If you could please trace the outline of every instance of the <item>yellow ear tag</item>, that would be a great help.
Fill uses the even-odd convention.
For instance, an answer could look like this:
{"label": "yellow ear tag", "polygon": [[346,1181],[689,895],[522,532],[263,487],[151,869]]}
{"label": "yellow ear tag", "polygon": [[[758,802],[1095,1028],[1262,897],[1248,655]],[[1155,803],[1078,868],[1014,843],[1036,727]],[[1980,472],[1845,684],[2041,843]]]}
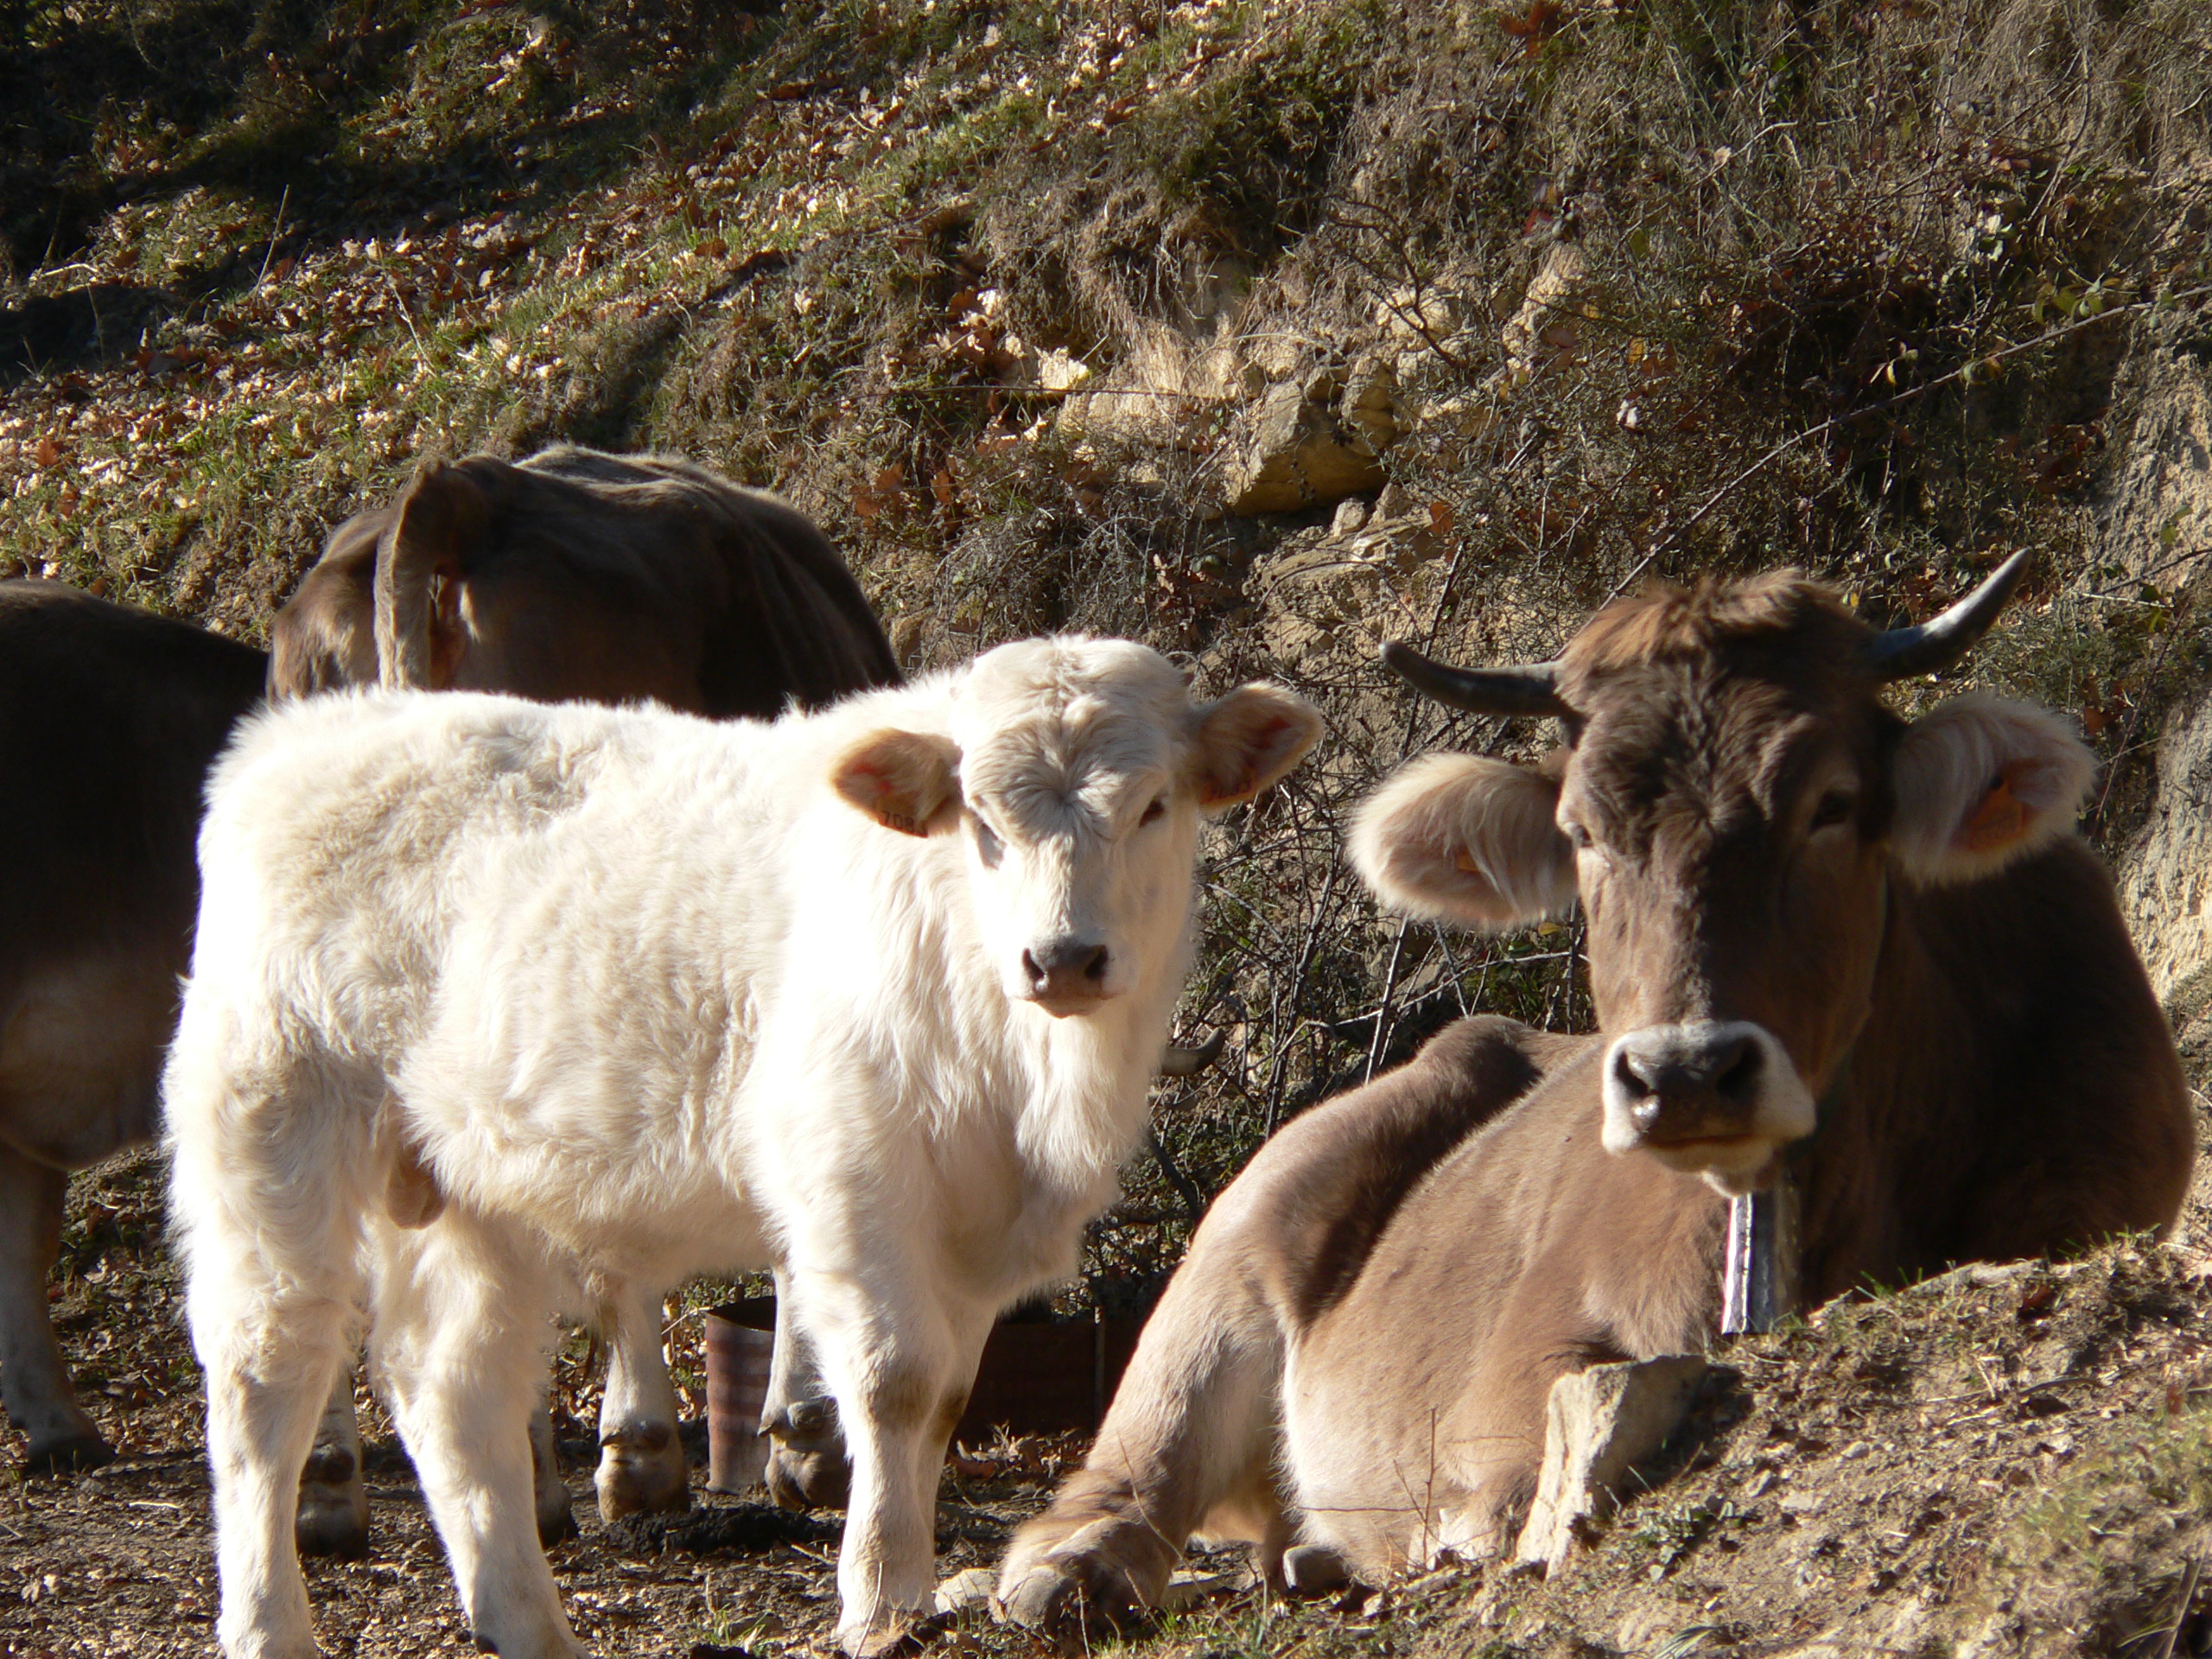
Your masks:
{"label": "yellow ear tag", "polygon": [[1994,851],[2025,836],[2029,824],[2029,808],[2012,793],[2011,773],[2002,774],[1959,831],[1956,841],[1962,851],[1977,852]]}

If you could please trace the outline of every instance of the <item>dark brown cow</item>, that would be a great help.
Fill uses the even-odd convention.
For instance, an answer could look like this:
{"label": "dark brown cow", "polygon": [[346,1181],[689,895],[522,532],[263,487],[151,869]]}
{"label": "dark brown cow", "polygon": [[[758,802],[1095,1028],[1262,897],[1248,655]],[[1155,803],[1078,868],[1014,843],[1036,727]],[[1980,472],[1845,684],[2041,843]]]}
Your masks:
{"label": "dark brown cow", "polygon": [[370,684],[504,691],[543,701],[658,702],[706,716],[773,715],[794,698],[810,704],[900,677],[880,624],[837,551],[812,523],[777,497],[741,487],[683,461],[555,447],[516,465],[488,456],[423,466],[398,500],[346,519],[272,627],[271,692],[281,696]]}
{"label": "dark brown cow", "polygon": [[1929,629],[1877,635],[1822,588],[1793,574],[1649,595],[1601,611],[1554,664],[1474,674],[1397,652],[1402,672],[1462,708],[1558,716],[1567,746],[1535,767],[1434,755],[1404,769],[1363,808],[1351,839],[1355,862],[1382,897],[1412,912],[1497,928],[1582,902],[1599,1035],[1546,1039],[1503,1020],[1463,1020],[1401,1071],[1309,1114],[1272,1141],[1213,1207],[1144,1336],[1086,1466],[1014,1541],[999,1592],[1016,1618],[1045,1620],[1084,1595],[1109,1610],[1156,1603],[1180,1547],[1195,1533],[1255,1541],[1270,1578],[1314,1562],[1373,1575],[1502,1544],[1535,1489],[1551,1383],[1591,1363],[1701,1349],[1715,1326],[1726,1198],[1789,1174],[1803,1195],[1802,1284],[1811,1300],[1971,1261],[2026,1257],[2173,1221],[2194,1158],[2189,1103],[2175,1049],[2099,863],[2072,830],[2093,761],[2055,717],[2029,706],[1966,696],[1908,722],[1882,702],[1884,681],[1947,665],[1987,625],[2020,573],[2018,561]]}
{"label": "dark brown cow", "polygon": [[[499,691],[543,701],[658,702],[707,717],[772,716],[793,702],[813,706],[901,677],[880,625],[836,550],[811,522],[776,496],[743,488],[682,460],[558,446],[516,464],[488,456],[423,465],[398,499],[345,520],[272,626],[271,695],[377,685]],[[611,1360],[601,1424],[600,1505],[606,1516],[685,1506],[690,1500],[672,1387],[662,1361],[658,1287],[626,1287],[601,1310]],[[842,1440],[819,1402],[805,1346],[779,1331],[776,1382],[777,1454],[770,1473],[788,1501],[834,1497],[842,1487]],[[303,1479],[298,1538],[313,1553],[356,1554],[366,1544],[366,1515],[349,1378],[339,1380]],[[552,1471],[550,1439],[539,1433],[540,1529],[550,1539],[569,1529],[567,1497]]]}
{"label": "dark brown cow", "polygon": [[52,582],[0,582],[0,1393],[37,1469],[99,1465],[113,1454],[74,1398],[48,1317],[46,1282],[56,1255],[67,1176],[151,1134],[162,1054],[175,1020],[199,893],[194,850],[204,775],[234,721],[260,699],[266,665],[264,653],[196,627],[107,602]]}

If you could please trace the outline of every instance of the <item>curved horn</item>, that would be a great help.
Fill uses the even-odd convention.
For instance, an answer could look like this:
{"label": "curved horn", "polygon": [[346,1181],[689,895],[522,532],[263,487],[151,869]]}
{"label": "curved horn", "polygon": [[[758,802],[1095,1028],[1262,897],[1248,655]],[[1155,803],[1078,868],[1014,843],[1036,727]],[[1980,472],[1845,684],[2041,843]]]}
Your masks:
{"label": "curved horn", "polygon": [[1167,1045],[1159,1067],[1160,1075],[1166,1077],[1179,1078],[1192,1077],[1211,1066],[1220,1056],[1225,1045],[1226,1031],[1217,1030],[1205,1044],[1195,1049],[1172,1044]]}
{"label": "curved horn", "polygon": [[1966,597],[1926,625],[1887,630],[1866,642],[1863,658],[1880,679],[1887,680],[1938,671],[1953,664],[1983,636],[2014,592],[2033,559],[2033,550],[2024,550],[2012,556]]}
{"label": "curved horn", "polygon": [[1568,711],[1555,690],[1560,666],[1555,662],[1491,670],[1465,670],[1437,663],[1408,645],[1393,640],[1382,646],[1382,661],[1425,696],[1469,712],[1501,715],[1560,715]]}

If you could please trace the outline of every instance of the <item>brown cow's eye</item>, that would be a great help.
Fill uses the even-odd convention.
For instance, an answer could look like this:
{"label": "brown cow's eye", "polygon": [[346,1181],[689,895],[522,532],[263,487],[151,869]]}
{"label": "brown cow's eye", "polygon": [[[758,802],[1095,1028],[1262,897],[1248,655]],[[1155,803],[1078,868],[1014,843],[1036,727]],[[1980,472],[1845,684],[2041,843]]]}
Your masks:
{"label": "brown cow's eye", "polygon": [[1823,795],[1815,810],[1812,821],[1812,827],[1816,830],[1831,826],[1845,822],[1852,816],[1856,804],[1855,797],[1847,791],[1835,790]]}
{"label": "brown cow's eye", "polygon": [[1166,798],[1163,796],[1154,799],[1146,809],[1140,820],[1141,826],[1153,823],[1164,817],[1166,810]]}
{"label": "brown cow's eye", "polygon": [[1592,837],[1586,828],[1580,821],[1569,821],[1560,826],[1572,848],[1578,852],[1587,850],[1592,843]]}

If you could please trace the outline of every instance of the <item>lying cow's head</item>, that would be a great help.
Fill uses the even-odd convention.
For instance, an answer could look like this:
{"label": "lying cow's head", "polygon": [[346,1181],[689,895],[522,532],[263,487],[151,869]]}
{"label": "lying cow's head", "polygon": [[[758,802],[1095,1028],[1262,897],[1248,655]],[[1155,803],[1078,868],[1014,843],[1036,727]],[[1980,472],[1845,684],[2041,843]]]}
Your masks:
{"label": "lying cow's head", "polygon": [[1160,654],[1135,643],[1070,636],[1009,644],[979,658],[955,685],[950,732],[888,730],[871,734],[837,760],[831,781],[846,799],[890,828],[914,835],[958,834],[965,847],[976,913],[1007,995],[1059,1015],[1085,1013],[1128,991],[1178,948],[1187,918],[1198,819],[1253,798],[1287,772],[1319,737],[1320,719],[1306,702],[1276,686],[1248,683],[1212,702],[1194,702],[1183,676]]}
{"label": "lying cow's head", "polygon": [[1763,1185],[1782,1145],[1812,1132],[1815,1108],[1872,1008],[1891,882],[1942,885],[1984,879],[2070,830],[2094,769],[2093,757],[2052,715],[2024,704],[1963,696],[1908,724],[1882,703],[1884,682],[1948,666],[1988,626],[2024,569],[2022,554],[1936,623],[1877,634],[1822,587],[1790,572],[1687,592],[1670,588],[1606,607],[1550,664],[1486,672],[1450,669],[1394,646],[1390,662],[1429,696],[1477,712],[1556,715],[1567,744],[1533,768],[1462,755],[1432,755],[1402,770],[1364,805],[1351,835],[1354,861],[1378,894],[1412,912],[1495,929],[1584,904],[1593,1001],[1605,1035],[1604,1144],[1616,1154],[1643,1149],[1730,1192]]}

